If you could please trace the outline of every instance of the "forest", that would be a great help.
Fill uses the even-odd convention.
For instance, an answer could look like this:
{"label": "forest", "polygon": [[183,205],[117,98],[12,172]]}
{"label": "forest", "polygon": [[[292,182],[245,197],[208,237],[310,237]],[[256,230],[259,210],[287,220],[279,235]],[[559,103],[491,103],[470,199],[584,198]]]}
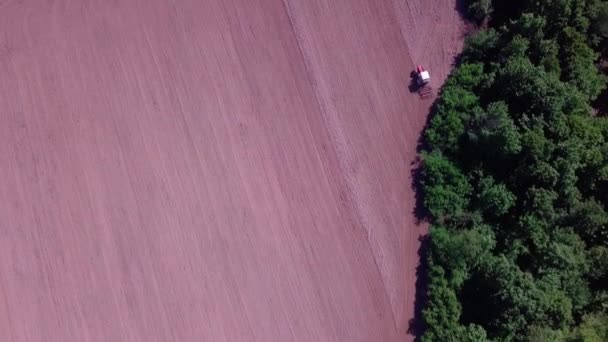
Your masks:
{"label": "forest", "polygon": [[479,24],[479,31],[467,39],[457,65],[443,87],[425,131],[421,182],[423,201],[431,225],[429,250],[426,260],[428,272],[422,341],[608,341],[608,117],[606,113],[606,68],[608,53],[608,0],[471,0],[465,5],[468,16]]}

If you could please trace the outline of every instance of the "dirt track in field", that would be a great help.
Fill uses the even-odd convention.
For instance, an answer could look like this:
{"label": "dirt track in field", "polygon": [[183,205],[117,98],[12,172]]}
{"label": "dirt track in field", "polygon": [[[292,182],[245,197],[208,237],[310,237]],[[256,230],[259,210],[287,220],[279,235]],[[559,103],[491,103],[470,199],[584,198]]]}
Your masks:
{"label": "dirt track in field", "polygon": [[148,0],[64,1],[9,0],[0,2],[0,334],[3,341],[401,341],[414,338],[407,331],[414,312],[418,238],[427,227],[416,224],[410,174],[419,137],[432,99],[422,101],[408,91],[409,73],[418,62],[431,69],[435,89],[439,87],[461,45],[463,25],[455,10],[455,0]]}

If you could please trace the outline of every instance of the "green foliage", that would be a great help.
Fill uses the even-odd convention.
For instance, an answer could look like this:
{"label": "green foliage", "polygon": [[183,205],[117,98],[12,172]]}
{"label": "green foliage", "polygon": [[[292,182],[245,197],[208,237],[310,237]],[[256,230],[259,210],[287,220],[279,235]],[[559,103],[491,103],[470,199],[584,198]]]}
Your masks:
{"label": "green foliage", "polygon": [[447,153],[452,152],[457,148],[460,139],[464,132],[464,123],[460,114],[454,110],[450,110],[440,115],[433,116],[430,127],[425,133],[427,142],[436,149]]}
{"label": "green foliage", "polygon": [[528,55],[533,64],[544,68],[546,72],[555,74],[559,77],[561,74],[561,69],[559,55],[559,45],[554,37],[546,37],[546,32],[547,20],[543,17],[535,15],[531,13],[524,13],[521,17],[511,23],[509,27],[509,35],[513,35],[513,39],[516,46],[519,41],[523,39],[527,45]]}
{"label": "green foliage", "polygon": [[[601,313],[608,314],[608,291],[604,290],[597,290],[593,295],[593,297],[587,311],[590,312]],[[602,284],[606,284],[605,280]]]}
{"label": "green foliage", "polygon": [[531,326],[528,330],[526,338],[527,342],[549,342],[547,341],[556,342],[565,342],[565,337],[563,332],[559,330],[554,330],[548,327],[544,326]]}
{"label": "green foliage", "polygon": [[541,40],[538,45],[538,55],[539,65],[543,67],[547,73],[552,73],[557,76],[561,75],[562,70],[561,69],[559,55],[559,46],[556,40]]}
{"label": "green foliage", "polygon": [[501,101],[490,103],[485,111],[480,109],[474,112],[469,123],[469,130],[467,134],[468,140],[484,156],[491,158],[496,158],[514,155],[520,152],[522,147],[520,133],[509,113],[506,103]]}
{"label": "green foliage", "polygon": [[515,195],[509,191],[504,184],[496,184],[492,177],[485,177],[480,180],[477,192],[478,207],[488,216],[500,216],[506,214],[515,204]]}
{"label": "green foliage", "polygon": [[548,121],[557,121],[564,112],[577,104],[576,98],[577,94],[564,83],[553,73],[547,73],[543,67],[536,66],[526,57],[517,57],[508,59],[497,75],[493,88],[495,95],[507,103],[510,111],[518,120],[523,114],[533,118],[538,117]]}
{"label": "green foliage", "polygon": [[596,45],[606,39],[608,39],[608,1],[594,1],[592,6],[590,9],[591,24],[590,31],[591,35],[591,39]]}
{"label": "green foliage", "polygon": [[471,0],[468,5],[468,13],[471,17],[480,22],[487,18],[491,15],[493,11],[492,2],[491,0]]}
{"label": "green foliage", "polygon": [[586,31],[589,25],[589,19],[586,15],[587,0],[527,0],[526,10],[542,17],[547,18],[548,27],[547,29],[549,34],[555,34],[568,26],[573,27],[582,32]]}
{"label": "green foliage", "polygon": [[601,314],[590,314],[584,316],[581,324],[576,328],[572,334],[567,340],[569,342],[603,342],[608,341],[608,316]]}
{"label": "green foliage", "polygon": [[465,279],[469,278],[469,272],[477,267],[481,260],[488,255],[495,245],[494,235],[488,227],[482,226],[471,229],[466,229],[455,232],[451,232],[444,228],[438,227],[434,227],[431,231],[431,238],[433,257],[440,264],[445,266],[446,272],[446,278],[450,287],[457,289],[461,287]]}
{"label": "green foliage", "polygon": [[527,210],[533,212],[535,215],[548,222],[553,222],[557,215],[555,208],[555,202],[558,198],[558,194],[554,191],[541,188],[532,187],[528,189],[524,203]]}
{"label": "green foliage", "polygon": [[458,329],[458,320],[461,308],[455,293],[448,285],[445,279],[443,267],[437,266],[431,266],[430,271],[430,283],[428,286],[428,300],[430,309],[426,309],[423,314],[427,328],[423,341],[439,341],[443,340],[448,341],[452,339]]}
{"label": "green foliage", "polygon": [[608,2],[604,1],[599,3],[592,14],[593,15],[592,20],[592,30],[593,34],[597,35],[599,39],[604,39],[608,38]]}
{"label": "green foliage", "polygon": [[591,17],[590,39],[593,44],[597,47],[604,57],[608,56],[608,1],[595,1],[594,5],[589,12]]}
{"label": "green foliage", "polygon": [[520,35],[515,35],[511,41],[507,44],[502,51],[501,57],[501,62],[508,61],[517,58],[527,58],[529,52],[530,46],[530,41]]}
{"label": "green foliage", "polygon": [[[446,155],[455,150],[464,131],[464,122],[478,106],[479,101],[477,96],[472,92],[461,87],[452,87],[446,86],[442,94],[442,99],[438,105],[437,114],[433,117],[430,127],[425,133],[427,142],[437,150],[443,151]],[[462,73],[461,78],[471,78],[468,82],[475,82],[471,73],[468,75]]]}
{"label": "green foliage", "polygon": [[597,280],[602,279],[606,279],[608,276],[608,247],[602,246],[595,246],[588,251],[588,257],[590,266],[588,276],[592,279]]}
{"label": "green foliage", "polygon": [[606,81],[605,77],[598,72],[595,62],[599,55],[589,47],[586,42],[586,37],[581,33],[570,27],[566,27],[563,31],[561,44],[562,48],[561,55],[564,78],[570,82],[590,100],[594,100],[605,87]]}
{"label": "green foliage", "polygon": [[540,294],[535,285],[531,275],[523,272],[506,257],[498,257],[488,262],[480,272],[478,277],[473,279],[471,284],[480,289],[478,299],[484,302],[484,307],[480,306],[474,309],[479,310],[485,315],[477,317],[477,322],[486,327],[493,336],[505,339],[513,339],[524,330],[528,322],[534,319],[540,320]]}
{"label": "green foliage", "polygon": [[425,205],[434,218],[442,218],[461,213],[465,210],[469,202],[468,198],[472,190],[467,178],[461,173],[459,169],[448,160],[438,153],[432,153],[423,156],[424,164],[423,183],[425,186]]}
{"label": "green foliage", "polygon": [[497,51],[499,40],[499,35],[496,30],[492,29],[482,31],[473,36],[469,37],[465,40],[465,45],[463,53],[461,55],[462,62],[467,63],[484,62],[492,59]]}
{"label": "green foliage", "polygon": [[[513,5],[508,1],[496,0],[491,3],[497,10],[493,15],[502,25],[481,32],[467,39],[459,66],[446,82],[425,136],[429,147],[423,158],[423,175],[424,200],[431,217],[428,302],[423,314],[427,329],[423,341],[606,341],[608,303],[608,118],[595,117],[589,103],[605,88],[606,79],[595,66],[607,34],[608,2],[599,0],[522,0]],[[470,2],[479,20],[486,20],[489,3]],[[517,6],[506,14],[498,10]]]}
{"label": "green foliage", "polygon": [[549,341],[554,342],[603,342],[608,341],[608,316],[601,314],[590,314],[584,316],[580,325],[571,332],[569,333],[562,330],[555,330],[545,326],[533,326],[528,329],[527,337],[527,341],[532,342],[545,342]]}
{"label": "green foliage", "polygon": [[542,42],[545,38],[546,25],[547,21],[543,16],[536,15],[533,13],[523,13],[519,18],[511,23],[509,27],[509,33],[516,35],[520,35],[526,38],[532,42]]}
{"label": "green foliage", "polygon": [[441,100],[439,104],[439,110],[447,112],[451,110],[458,112],[461,116],[466,117],[466,115],[471,113],[479,104],[479,98],[472,92],[465,89],[461,87],[447,87],[443,90]]}
{"label": "green foliage", "polygon": [[480,342],[487,341],[486,334],[483,328],[476,325],[470,325],[464,326],[459,323],[461,308],[455,292],[444,279],[444,271],[442,267],[431,265],[430,270],[430,282],[428,288],[428,308],[423,311],[423,315],[427,328],[426,332],[422,338],[422,342]]}
{"label": "green foliage", "polygon": [[579,235],[590,245],[603,245],[608,246],[608,214],[602,205],[593,199],[589,199],[589,200],[582,202],[575,208],[570,216],[570,223],[576,230]]}
{"label": "green foliage", "polygon": [[488,76],[484,72],[484,65],[481,63],[464,63],[452,73],[444,86],[447,89],[456,89],[460,88],[470,92],[478,89],[483,84],[488,81]]}

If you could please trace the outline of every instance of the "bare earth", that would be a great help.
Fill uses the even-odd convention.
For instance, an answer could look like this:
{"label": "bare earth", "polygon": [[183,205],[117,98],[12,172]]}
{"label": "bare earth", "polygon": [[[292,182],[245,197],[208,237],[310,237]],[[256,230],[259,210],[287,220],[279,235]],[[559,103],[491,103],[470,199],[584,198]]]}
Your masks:
{"label": "bare earth", "polygon": [[431,69],[433,86],[438,89],[462,43],[463,25],[455,9],[455,0],[54,0],[0,0],[0,341],[39,341],[402,341],[414,338],[407,329],[414,310],[418,239],[427,227],[416,224],[410,174],[418,140],[432,99],[422,100],[408,91],[409,73],[418,62]]}

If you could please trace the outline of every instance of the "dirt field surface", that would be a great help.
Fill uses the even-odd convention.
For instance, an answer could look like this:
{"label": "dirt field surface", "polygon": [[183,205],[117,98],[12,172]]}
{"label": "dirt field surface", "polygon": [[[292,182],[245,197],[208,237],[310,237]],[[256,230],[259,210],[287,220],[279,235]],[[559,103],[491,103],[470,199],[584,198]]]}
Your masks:
{"label": "dirt field surface", "polygon": [[0,0],[0,340],[10,342],[47,341],[402,341],[414,339],[408,329],[414,310],[418,239],[427,227],[416,223],[410,172],[417,141],[433,99],[423,100],[408,91],[409,74],[418,62],[431,69],[433,86],[438,89],[462,43],[463,25],[451,0],[85,0]]}

